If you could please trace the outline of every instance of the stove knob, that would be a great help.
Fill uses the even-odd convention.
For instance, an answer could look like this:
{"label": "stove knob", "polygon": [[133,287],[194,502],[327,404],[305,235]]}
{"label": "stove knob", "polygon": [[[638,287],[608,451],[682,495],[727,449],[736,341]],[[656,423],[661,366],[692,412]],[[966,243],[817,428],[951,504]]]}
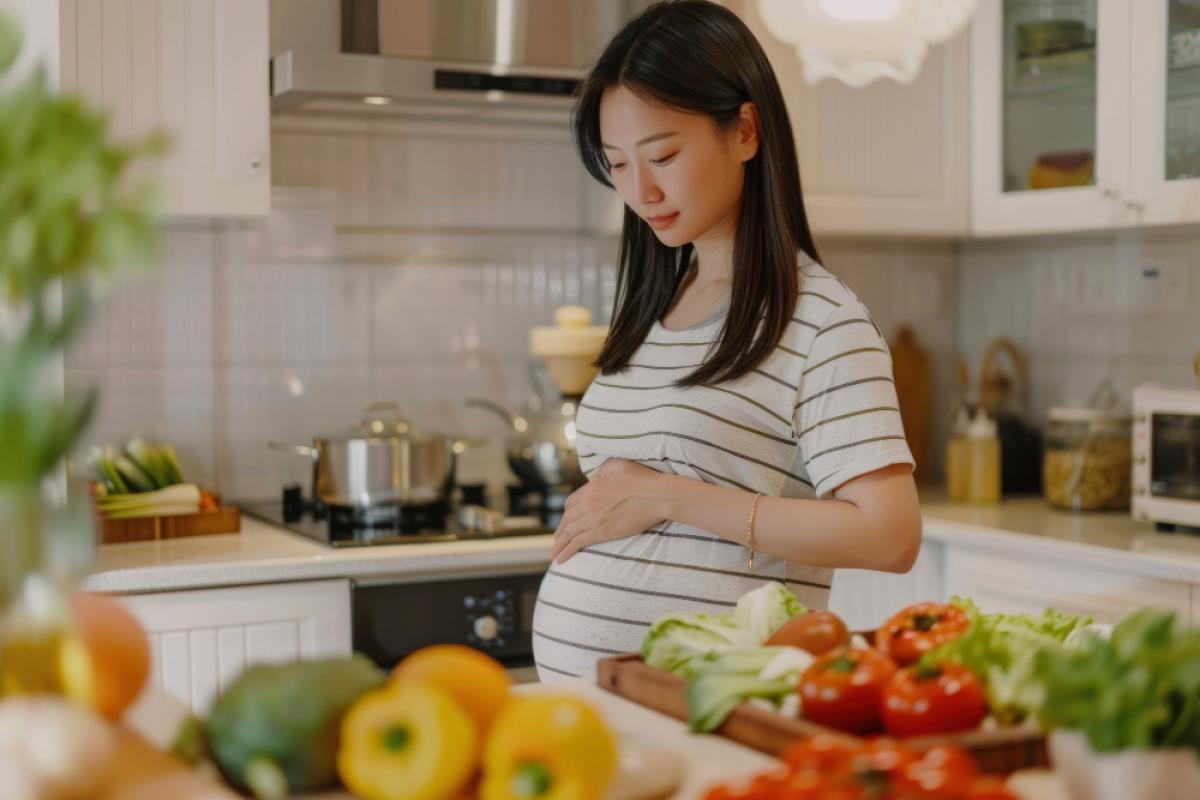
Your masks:
{"label": "stove knob", "polygon": [[498,624],[496,618],[490,615],[485,615],[475,619],[473,626],[473,630],[476,636],[485,641],[489,641],[495,638],[498,633]]}

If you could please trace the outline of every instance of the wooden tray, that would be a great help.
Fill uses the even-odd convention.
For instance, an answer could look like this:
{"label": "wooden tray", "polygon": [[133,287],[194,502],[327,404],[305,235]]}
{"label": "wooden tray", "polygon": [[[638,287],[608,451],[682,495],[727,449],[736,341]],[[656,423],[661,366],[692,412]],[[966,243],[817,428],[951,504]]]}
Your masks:
{"label": "wooden tray", "polygon": [[101,517],[95,522],[100,543],[106,544],[174,538],[240,532],[240,510],[231,506],[222,506],[216,509],[193,514],[125,519],[106,519]]}
{"label": "wooden tray", "polygon": [[[983,772],[994,774],[1008,774],[1018,769],[1048,765],[1045,735],[1033,727],[1015,726],[987,731],[979,730],[947,735],[907,738],[904,742],[916,748],[951,742],[970,750],[979,761]],[[603,658],[597,664],[597,679],[601,687],[620,696],[685,722],[688,718],[684,679],[669,672],[648,666],[636,653]],[[853,739],[850,735],[801,719],[794,719],[742,702],[715,732],[728,738],[771,755],[779,755],[797,739],[823,733]]]}

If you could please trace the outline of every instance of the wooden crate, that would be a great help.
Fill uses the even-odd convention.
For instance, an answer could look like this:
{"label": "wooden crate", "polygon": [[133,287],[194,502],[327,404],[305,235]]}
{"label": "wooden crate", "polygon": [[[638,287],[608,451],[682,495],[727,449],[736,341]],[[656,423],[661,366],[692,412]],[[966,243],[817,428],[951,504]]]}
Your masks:
{"label": "wooden crate", "polygon": [[[952,743],[970,750],[980,762],[981,769],[986,773],[1005,774],[1027,767],[1045,766],[1049,764],[1044,733],[1030,726],[1013,727],[905,739],[905,743],[919,749],[935,744]],[[637,654],[626,654],[600,659],[597,669],[598,682],[601,687],[620,696],[685,722],[688,718],[684,679],[667,671],[648,666]],[[793,719],[743,702],[715,732],[728,738],[771,755],[779,755],[795,740],[821,733],[853,739],[850,735],[801,719]]]}
{"label": "wooden crate", "polygon": [[100,516],[95,523],[100,543],[104,544],[177,538],[189,536],[235,533],[240,532],[240,510],[231,506],[222,506],[213,510],[190,514],[122,519],[106,519]]}

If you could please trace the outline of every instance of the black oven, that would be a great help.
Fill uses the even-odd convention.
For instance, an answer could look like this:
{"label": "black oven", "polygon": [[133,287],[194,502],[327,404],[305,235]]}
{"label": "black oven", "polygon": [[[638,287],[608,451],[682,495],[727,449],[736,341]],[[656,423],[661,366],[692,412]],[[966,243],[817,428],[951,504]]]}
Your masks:
{"label": "black oven", "polygon": [[532,667],[532,618],[538,590],[544,573],[425,580],[418,582],[354,582],[352,590],[353,649],[368,656],[381,666],[389,669],[409,653],[424,646],[443,643],[465,644],[488,653],[512,670]]}

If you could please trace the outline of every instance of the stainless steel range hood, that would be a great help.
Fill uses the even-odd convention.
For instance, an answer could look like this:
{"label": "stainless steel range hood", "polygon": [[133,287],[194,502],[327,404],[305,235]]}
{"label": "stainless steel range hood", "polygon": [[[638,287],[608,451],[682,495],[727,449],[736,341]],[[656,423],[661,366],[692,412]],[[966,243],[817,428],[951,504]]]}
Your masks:
{"label": "stainless steel range hood", "polygon": [[[310,46],[321,35],[297,37],[308,46],[288,47],[286,42],[272,42],[271,82],[272,110],[430,118],[470,118],[564,125],[573,102],[572,95],[595,56],[618,27],[651,0],[340,0],[341,51]],[[283,3],[272,9],[273,17],[305,9]],[[306,24],[304,19],[290,19],[290,30]]]}

